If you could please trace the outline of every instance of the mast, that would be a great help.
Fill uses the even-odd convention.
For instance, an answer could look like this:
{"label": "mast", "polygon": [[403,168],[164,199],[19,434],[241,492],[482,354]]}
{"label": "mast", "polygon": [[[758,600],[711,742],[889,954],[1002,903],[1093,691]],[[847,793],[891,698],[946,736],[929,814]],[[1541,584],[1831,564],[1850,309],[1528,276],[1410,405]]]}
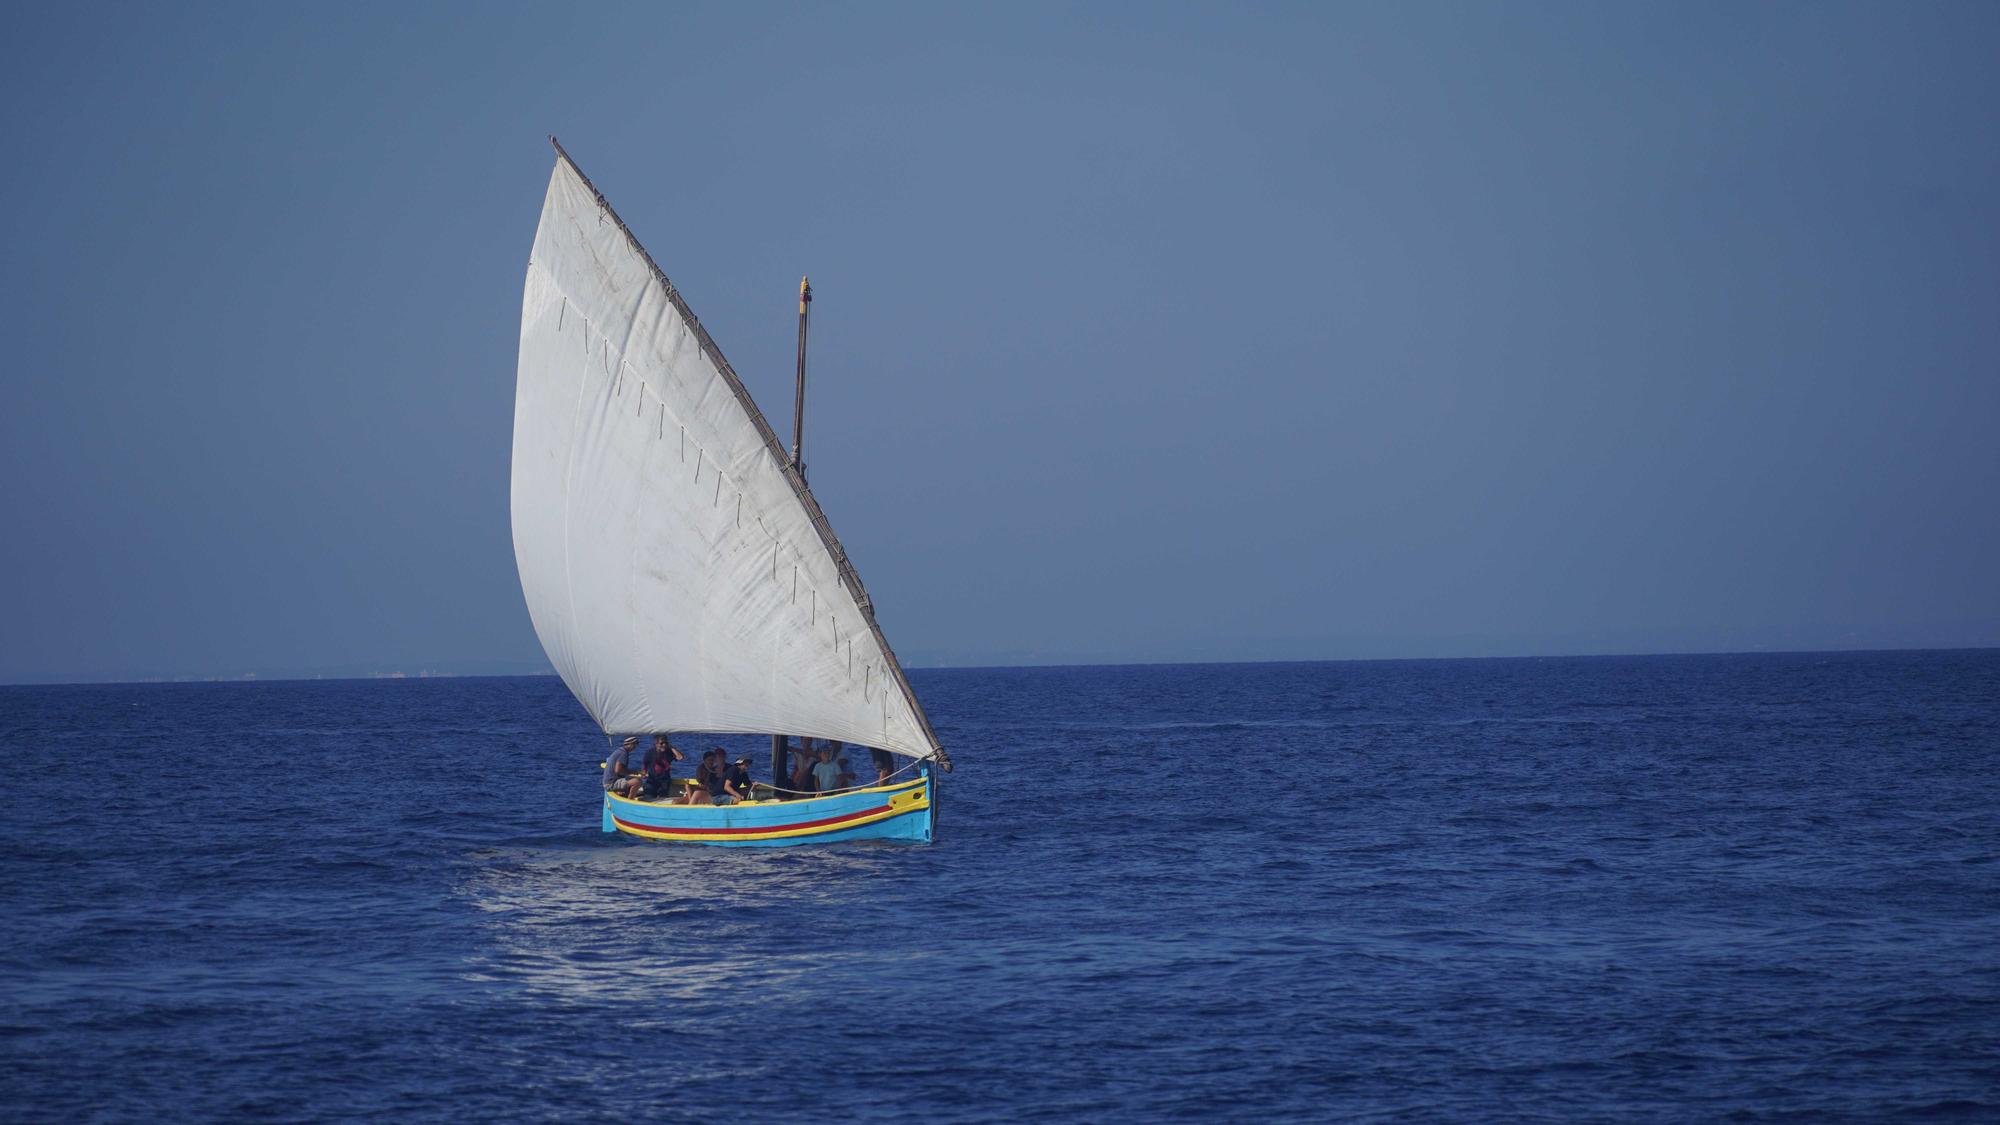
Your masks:
{"label": "mast", "polygon": [[[791,454],[791,463],[801,482],[805,481],[805,470],[802,458],[803,416],[806,368],[806,352],[809,304],[812,298],[808,277],[802,276],[799,298],[799,318],[795,399],[794,432]],[[786,736],[775,733],[772,737],[772,774],[774,788],[784,789],[789,785],[789,743]]]}
{"label": "mast", "polygon": [[806,354],[809,308],[812,296],[808,277],[802,277],[799,295],[799,311],[794,425],[794,436],[791,452],[791,460],[801,479],[805,479],[805,468],[802,457],[803,413],[805,400]]}

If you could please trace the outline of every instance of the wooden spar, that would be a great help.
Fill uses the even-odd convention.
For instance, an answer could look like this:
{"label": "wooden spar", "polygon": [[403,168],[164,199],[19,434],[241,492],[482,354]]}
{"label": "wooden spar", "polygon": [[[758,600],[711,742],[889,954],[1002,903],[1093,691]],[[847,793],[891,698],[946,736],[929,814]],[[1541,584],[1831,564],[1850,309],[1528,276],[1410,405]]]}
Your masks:
{"label": "wooden spar", "polygon": [[802,277],[799,295],[799,310],[794,427],[794,436],[791,452],[791,462],[803,481],[806,475],[802,455],[803,413],[805,399],[806,355],[809,308],[812,296],[808,277]]}
{"label": "wooden spar", "polygon": [[[802,276],[799,299],[799,319],[795,400],[794,433],[791,454],[792,467],[803,483],[805,474],[802,456],[803,415],[806,368],[806,351],[809,304],[812,298],[808,278]],[[789,740],[783,735],[772,735],[772,776],[774,788],[781,789],[789,788]]]}

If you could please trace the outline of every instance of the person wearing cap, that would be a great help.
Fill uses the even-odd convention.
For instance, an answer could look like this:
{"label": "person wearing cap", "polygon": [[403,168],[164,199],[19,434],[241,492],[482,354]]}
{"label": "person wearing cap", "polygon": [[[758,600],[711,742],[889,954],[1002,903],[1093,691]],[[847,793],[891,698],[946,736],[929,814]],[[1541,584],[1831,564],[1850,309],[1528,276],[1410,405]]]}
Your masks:
{"label": "person wearing cap", "polygon": [[628,766],[628,757],[638,745],[638,737],[628,737],[608,755],[603,767],[603,783],[605,791],[631,797],[643,780],[642,776]]}
{"label": "person wearing cap", "polygon": [[673,761],[684,760],[684,756],[678,748],[672,746],[665,734],[655,735],[652,749],[647,752],[644,765],[643,795],[649,800],[671,797],[672,783],[671,769]]}
{"label": "person wearing cap", "polygon": [[732,801],[745,801],[752,800],[752,780],[750,774],[750,759],[746,757],[738,757],[724,776],[725,796]]}

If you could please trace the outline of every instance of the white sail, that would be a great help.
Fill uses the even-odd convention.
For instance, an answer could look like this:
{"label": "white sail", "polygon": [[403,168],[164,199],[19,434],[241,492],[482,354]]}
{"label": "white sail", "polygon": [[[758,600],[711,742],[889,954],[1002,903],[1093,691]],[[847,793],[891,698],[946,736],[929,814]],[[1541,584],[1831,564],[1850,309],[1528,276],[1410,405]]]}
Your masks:
{"label": "white sail", "polygon": [[812,497],[742,384],[667,280],[586,178],[558,151],[527,273],[522,310],[511,491],[513,537],[522,586],[535,629],[558,673],[607,732],[688,731],[774,733],[829,738],[947,762],[872,614],[872,607]]}

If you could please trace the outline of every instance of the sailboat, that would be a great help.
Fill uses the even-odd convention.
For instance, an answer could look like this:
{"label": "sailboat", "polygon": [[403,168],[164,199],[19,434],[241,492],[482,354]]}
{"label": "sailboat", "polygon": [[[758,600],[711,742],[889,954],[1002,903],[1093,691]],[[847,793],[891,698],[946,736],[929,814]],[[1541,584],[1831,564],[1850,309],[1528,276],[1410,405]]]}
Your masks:
{"label": "sailboat", "polygon": [[[870,598],[807,483],[801,453],[809,285],[801,282],[798,389],[790,454],[675,286],[553,136],[555,155],[524,284],[512,453],[511,516],[517,567],[533,626],[553,666],[607,738],[673,732],[770,734],[773,785],[756,785],[749,800],[720,806],[651,801],[604,792],[602,829],[660,841],[773,846],[869,838],[929,842],[935,833],[938,771],[952,766],[879,624]],[[794,738],[882,750],[902,761],[884,783],[810,796],[782,793]]]}

